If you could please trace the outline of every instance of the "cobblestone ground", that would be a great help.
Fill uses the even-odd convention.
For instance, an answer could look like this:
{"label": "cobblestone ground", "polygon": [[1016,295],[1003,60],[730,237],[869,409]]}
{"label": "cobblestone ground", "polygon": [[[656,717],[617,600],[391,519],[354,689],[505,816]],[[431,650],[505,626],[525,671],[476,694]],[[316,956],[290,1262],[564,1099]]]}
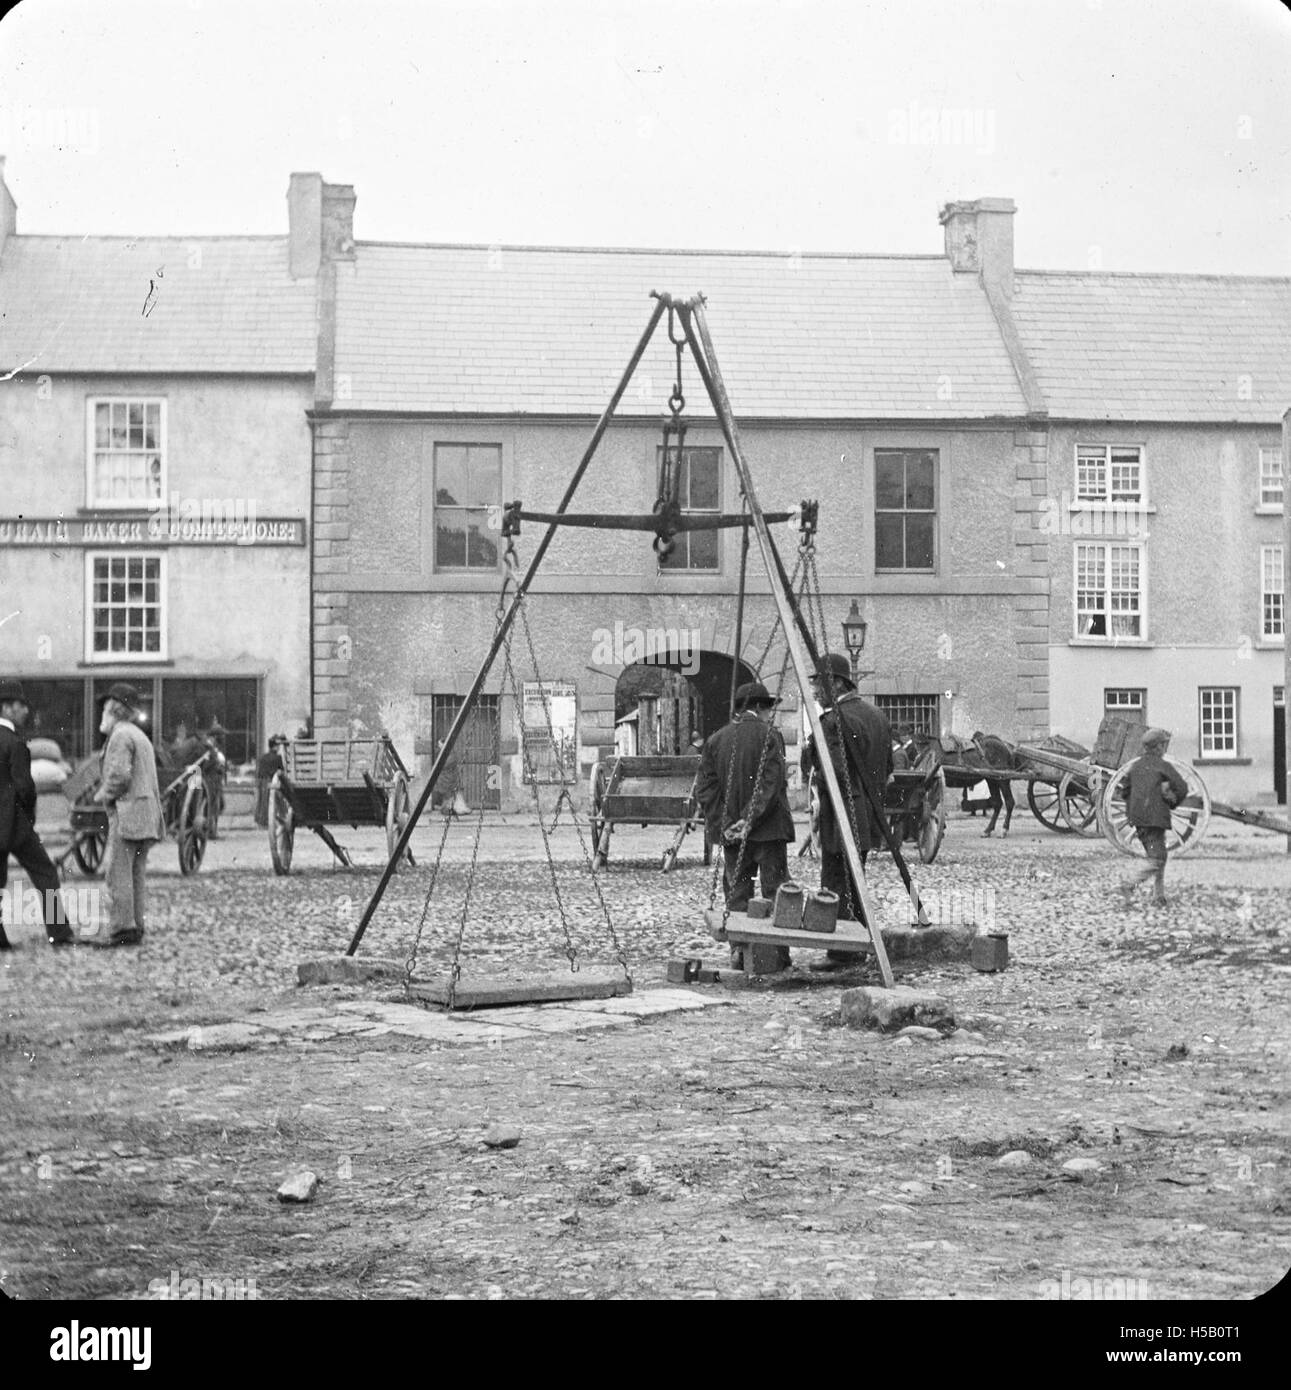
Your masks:
{"label": "cobblestone ground", "polygon": [[[361,867],[336,872],[324,847],[300,836],[291,878],[273,876],[262,832],[230,832],[192,880],[179,877],[173,843],[155,851],[149,937],[141,951],[51,952],[30,925],[0,966],[4,1037],[0,1093],[0,1281],[16,1296],[145,1297],[172,1279],[254,1280],[257,1297],[1043,1297],[1096,1280],[1109,1296],[1250,1298],[1288,1270],[1287,990],[1291,969],[1291,877],[1283,839],[1214,821],[1201,849],[1169,866],[1170,908],[1123,907],[1115,886],[1131,865],[1100,842],[1050,834],[1020,812],[1009,840],[982,839],[980,821],[953,817],[940,858],[917,873],[934,910],[1010,933],[1009,970],[986,976],[959,962],[907,969],[900,979],[949,994],[966,1026],[943,1042],[880,1037],[837,1026],[840,988],[876,979],[871,966],[832,976],[809,972],[804,951],[789,975],[746,987],[702,986],[731,1006],[492,1046],[452,1047],[388,1036],[188,1050],[151,1046],[144,1035],[290,1007],[403,996],[397,985],[295,989],[296,963],[342,950],[376,882],[383,841],[372,830],[343,833]],[[566,961],[537,827],[519,818],[485,828],[464,937],[467,974],[548,972]],[[670,956],[719,953],[700,928],[710,882],[690,840],[675,874],[657,869],[666,836],[659,830],[619,833],[604,889],[639,991],[661,983]],[[439,821],[417,831],[418,868],[400,873],[372,924],[363,952],[405,959],[416,938],[438,838]],[[455,825],[419,950],[418,976],[445,975],[463,908],[472,831]],[[616,968],[574,837],[563,827],[554,838],[572,937],[589,970]],[[280,1206],[276,1186],[302,1166],[323,1179],[312,1205]],[[872,878],[881,903],[900,920],[896,873],[879,859]],[[490,1150],[481,1140],[495,1122],[519,1129],[518,1147]],[[88,913],[94,883],[68,878]]]}

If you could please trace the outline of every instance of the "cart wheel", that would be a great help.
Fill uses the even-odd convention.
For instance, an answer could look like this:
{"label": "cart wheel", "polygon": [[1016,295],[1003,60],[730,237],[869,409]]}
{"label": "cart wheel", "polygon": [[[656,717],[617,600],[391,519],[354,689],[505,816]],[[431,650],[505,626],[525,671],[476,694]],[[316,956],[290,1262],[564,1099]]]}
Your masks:
{"label": "cart wheel", "polygon": [[[393,856],[400,837],[407,825],[410,818],[410,797],[406,776],[401,772],[396,772],[394,781],[387,798],[386,830],[387,834],[387,852],[388,858]],[[409,865],[415,866],[410,843],[403,856]]]}
{"label": "cart wheel", "polygon": [[204,783],[199,780],[188,787],[182,804],[177,831],[180,870],[182,875],[189,876],[198,871],[202,862],[209,834],[209,797]]}
{"label": "cart wheel", "polygon": [[289,874],[294,842],[294,815],[291,805],[281,787],[276,780],[270,784],[268,811],[268,826],[271,857],[275,873],[281,876]]}
{"label": "cart wheel", "polygon": [[1059,803],[1063,819],[1070,831],[1084,836],[1096,836],[1101,833],[1097,821],[1097,795],[1084,777],[1068,772],[1063,778],[1058,790]]}
{"label": "cart wheel", "polygon": [[609,827],[601,815],[608,775],[604,762],[598,762],[593,765],[591,776],[591,785],[590,830],[594,850],[593,867],[599,870],[606,866],[608,855]]}
{"label": "cart wheel", "polygon": [[87,877],[95,877],[100,873],[107,842],[107,828],[82,831],[74,841],[72,853],[80,869]]}
{"label": "cart wheel", "polygon": [[1036,818],[1049,829],[1062,833],[1071,833],[1071,829],[1064,820],[1062,812],[1062,800],[1059,787],[1049,782],[1031,781],[1028,786],[1027,797],[1029,806]]}
{"label": "cart wheel", "polygon": [[[1167,754],[1165,760],[1183,776],[1188,785],[1188,796],[1172,813],[1172,824],[1166,835],[1166,849],[1169,854],[1185,854],[1202,840],[1209,821],[1211,806],[1208,792],[1200,776],[1192,766]],[[1138,760],[1134,759],[1120,768],[1111,776],[1098,802],[1098,821],[1105,838],[1122,853],[1133,856],[1145,853],[1127,814],[1128,773]]]}
{"label": "cart wheel", "polygon": [[946,784],[943,770],[938,769],[935,781],[931,783],[924,798],[918,834],[918,849],[921,862],[927,864],[932,863],[935,859],[945,834],[947,819],[945,800]]}

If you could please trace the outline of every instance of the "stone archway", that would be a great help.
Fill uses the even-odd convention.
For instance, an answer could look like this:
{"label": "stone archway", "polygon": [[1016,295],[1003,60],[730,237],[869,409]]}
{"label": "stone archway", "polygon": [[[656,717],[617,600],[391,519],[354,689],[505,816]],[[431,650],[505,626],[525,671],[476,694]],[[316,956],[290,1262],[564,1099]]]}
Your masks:
{"label": "stone archway", "polygon": [[638,726],[634,744],[639,753],[677,755],[689,751],[693,735],[706,738],[728,721],[733,666],[737,685],[756,678],[746,663],[719,651],[702,650],[686,661],[651,658],[621,668],[615,683],[614,718],[616,724],[637,714]]}

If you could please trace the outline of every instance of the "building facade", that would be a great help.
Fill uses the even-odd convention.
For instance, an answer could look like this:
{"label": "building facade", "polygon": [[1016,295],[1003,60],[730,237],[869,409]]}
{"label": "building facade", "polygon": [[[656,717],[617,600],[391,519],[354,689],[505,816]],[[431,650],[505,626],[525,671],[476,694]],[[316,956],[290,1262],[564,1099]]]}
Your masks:
{"label": "building facade", "polygon": [[14,203],[0,170],[0,501],[0,669],[23,680],[33,700],[30,733],[55,738],[70,759],[98,747],[96,701],[114,681],[126,680],[141,691],[152,736],[169,742],[220,722],[233,769],[250,766],[271,731],[294,733],[309,720],[310,439],[306,415],[313,396],[318,265],[290,264],[289,238],[135,238],[18,236]]}

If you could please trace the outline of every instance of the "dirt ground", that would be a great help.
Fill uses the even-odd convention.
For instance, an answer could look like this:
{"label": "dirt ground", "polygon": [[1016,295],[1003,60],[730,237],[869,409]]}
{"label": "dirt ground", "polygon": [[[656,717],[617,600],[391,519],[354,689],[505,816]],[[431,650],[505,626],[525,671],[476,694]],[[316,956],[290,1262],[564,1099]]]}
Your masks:
{"label": "dirt ground", "polygon": [[[154,1298],[173,1278],[253,1281],[256,1298],[1048,1298],[1081,1280],[1102,1281],[1106,1297],[1247,1299],[1273,1286],[1291,1266],[1286,1094],[1291,926],[1288,859],[1281,839],[1214,822],[1201,849],[1171,865],[1172,907],[1123,909],[1115,885],[1130,865],[1102,844],[1017,822],[1009,840],[983,840],[979,821],[953,817],[942,854],[918,878],[947,914],[970,910],[1010,936],[1010,968],[989,976],[960,961],[897,971],[900,982],[934,988],[953,999],[962,1028],[942,1042],[893,1038],[839,1026],[840,991],[877,978],[873,965],[832,976],[809,971],[804,951],[789,974],[749,985],[695,987],[724,1006],[493,1046],[453,1047],[392,1037],[198,1048],[154,1046],[145,1034],[359,997],[404,998],[397,984],[296,989],[295,963],[341,950],[376,881],[380,837],[352,831],[361,869],[336,873],[298,841],[299,874],[275,879],[261,833],[232,832],[192,880],[177,876],[173,844],[157,850],[148,942],[137,952],[50,951],[31,926],[0,965],[3,1053],[0,1071],[0,1287],[18,1298]],[[536,829],[521,822],[488,830],[467,922],[468,970],[549,971],[564,959]],[[662,984],[668,958],[696,951],[710,877],[693,856],[667,877],[658,872],[661,831],[622,836],[604,886],[640,992]],[[418,831],[419,868],[398,876],[363,951],[404,958],[417,935],[437,826]],[[470,836],[458,829],[421,942],[418,975],[444,974],[460,920]],[[589,970],[614,968],[575,840],[556,836],[567,909]],[[321,1177],[310,1205],[280,1205],[277,1185],[300,1167]],[[516,1148],[486,1148],[482,1137],[496,1123],[519,1130]],[[884,903],[895,903],[893,867],[881,860],[872,878]],[[1063,1168],[1074,1157],[1098,1161],[1088,1172]]]}

